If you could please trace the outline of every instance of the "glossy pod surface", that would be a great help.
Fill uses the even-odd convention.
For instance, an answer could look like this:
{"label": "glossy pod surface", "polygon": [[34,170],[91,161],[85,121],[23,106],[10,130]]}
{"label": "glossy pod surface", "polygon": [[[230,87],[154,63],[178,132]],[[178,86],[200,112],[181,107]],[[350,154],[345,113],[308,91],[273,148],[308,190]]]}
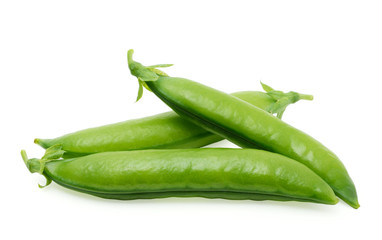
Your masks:
{"label": "glossy pod surface", "polygon": [[[281,155],[260,150],[248,149],[206,149],[141,150],[137,151],[111,152],[99,153],[71,159],[56,160],[45,163],[43,172],[45,176],[59,184],[72,189],[104,198],[128,199],[174,197],[196,197],[263,200],[267,199],[276,200],[284,200],[309,201],[330,204],[334,204],[338,201],[330,187],[317,175],[307,167],[295,161]],[[27,161],[27,165],[32,172],[30,166],[36,164],[38,160],[32,159]]]}
{"label": "glossy pod surface", "polygon": [[[72,133],[53,139],[35,139],[35,142],[44,148],[50,147],[56,144],[61,144],[66,152],[65,156],[70,157],[90,154],[99,152],[149,149],[195,148],[201,147],[224,139],[220,136],[214,134],[180,117],[175,112],[168,112],[139,119],[135,119],[122,122],[83,130]],[[265,110],[274,104],[275,100],[264,92],[252,91],[243,91],[231,94],[251,104],[253,104]]]}
{"label": "glossy pod surface", "polygon": [[[346,169],[336,155],[319,142],[310,136],[260,109],[228,94],[184,78],[175,78],[162,75],[132,60],[130,51],[129,66],[132,74],[142,81],[163,101],[181,116],[204,128],[229,140],[240,146],[248,148],[260,148],[287,156],[302,163],[311,169],[327,182],[338,196],[354,208],[359,208],[355,187]],[[157,75],[151,75],[148,71],[151,71]]]}

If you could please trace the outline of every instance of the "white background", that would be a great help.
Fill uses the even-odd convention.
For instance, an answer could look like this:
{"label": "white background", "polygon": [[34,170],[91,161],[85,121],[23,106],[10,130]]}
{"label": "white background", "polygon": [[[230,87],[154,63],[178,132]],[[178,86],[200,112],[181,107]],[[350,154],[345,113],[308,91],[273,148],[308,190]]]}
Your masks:
{"label": "white background", "polygon": [[[0,1],[0,21],[1,191],[1,239],[53,239],[197,239],[241,239],[259,238],[306,239],[363,238],[380,239],[381,193],[381,136],[380,83],[382,79],[382,1],[188,1],[141,1]],[[173,199],[122,201],[104,200],[67,190],[54,184],[40,190],[36,184],[45,182],[41,176],[29,173],[19,155],[20,149],[26,149],[30,157],[41,157],[44,151],[33,143],[34,137],[49,138],[77,130],[155,114],[169,109],[151,93],[146,91],[140,102],[134,103],[138,86],[136,79],[130,75],[126,61],[126,53],[129,48],[135,49],[135,59],[145,64],[174,63],[166,72],[172,76],[186,77],[227,92],[246,90],[260,90],[260,80],[279,90],[313,94],[315,98],[312,102],[300,102],[288,108],[284,116],[285,121],[313,136],[331,149],[342,159],[357,187],[361,207],[357,211],[341,202],[334,206],[291,202],[266,202],[195,199]],[[213,146],[232,147],[227,141]]]}

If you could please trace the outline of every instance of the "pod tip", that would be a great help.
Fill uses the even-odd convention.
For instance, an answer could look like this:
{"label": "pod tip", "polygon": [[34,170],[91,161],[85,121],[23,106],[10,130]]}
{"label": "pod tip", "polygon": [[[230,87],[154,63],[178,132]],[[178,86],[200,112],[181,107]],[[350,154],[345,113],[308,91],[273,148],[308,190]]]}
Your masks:
{"label": "pod tip", "polygon": [[360,206],[361,205],[357,202],[349,205],[355,209],[358,209]]}
{"label": "pod tip", "polygon": [[49,139],[45,139],[35,138],[34,141],[34,143],[42,147],[42,148],[46,149],[52,145],[52,144],[49,143]]}

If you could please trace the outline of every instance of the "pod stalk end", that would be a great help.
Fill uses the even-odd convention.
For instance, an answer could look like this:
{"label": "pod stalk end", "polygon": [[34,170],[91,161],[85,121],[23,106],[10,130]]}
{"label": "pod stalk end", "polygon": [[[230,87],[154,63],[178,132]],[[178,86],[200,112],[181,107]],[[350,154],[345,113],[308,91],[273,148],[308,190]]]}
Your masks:
{"label": "pod stalk end", "polygon": [[307,100],[312,101],[314,99],[313,95],[303,94],[299,94],[299,99],[303,100]]}
{"label": "pod stalk end", "polygon": [[31,173],[37,173],[35,172],[42,174],[46,179],[46,184],[42,186],[39,183],[39,187],[42,188],[49,185],[52,181],[44,172],[46,163],[55,160],[60,160],[65,152],[65,151],[62,150],[62,145],[58,144],[48,148],[45,153],[43,157],[40,159],[34,158],[28,159],[27,155],[25,150],[21,150],[21,154],[22,158],[28,169]]}
{"label": "pod stalk end", "polygon": [[277,117],[281,119],[283,114],[288,105],[298,102],[300,100],[313,100],[313,96],[311,95],[305,94],[301,94],[296,92],[290,91],[292,92],[285,93],[281,91],[275,90],[262,82],[260,82],[263,88],[267,95],[269,95],[275,102],[266,109],[269,112],[273,114],[277,114]]}
{"label": "pod stalk end", "polygon": [[127,54],[128,65],[131,73],[134,76],[138,78],[139,87],[136,101],[137,101],[142,97],[143,93],[143,87],[150,91],[151,91],[149,87],[147,86],[146,82],[151,81],[156,81],[162,76],[168,76],[166,73],[156,68],[170,67],[173,64],[160,64],[149,66],[145,66],[140,63],[133,60],[133,53],[134,53],[133,49],[130,49]]}

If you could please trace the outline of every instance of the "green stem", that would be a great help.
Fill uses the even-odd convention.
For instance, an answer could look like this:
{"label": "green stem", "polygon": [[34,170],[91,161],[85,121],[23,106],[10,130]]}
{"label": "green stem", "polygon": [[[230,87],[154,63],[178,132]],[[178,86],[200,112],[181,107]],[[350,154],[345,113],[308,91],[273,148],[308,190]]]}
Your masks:
{"label": "green stem", "polygon": [[27,165],[28,166],[27,162],[28,164],[28,158],[25,150],[21,150],[21,155],[23,160],[26,166]]}
{"label": "green stem", "polygon": [[133,49],[129,49],[127,55],[128,64],[131,74],[134,76],[138,78],[139,86],[139,88],[137,98],[136,102],[137,101],[142,97],[143,91],[143,87],[144,87],[150,91],[152,91],[150,89],[145,82],[153,81],[157,81],[160,76],[168,76],[167,74],[157,68],[169,67],[173,65],[171,64],[160,64],[149,66],[145,66],[138,62],[134,61],[132,56],[134,52]]}
{"label": "green stem", "polygon": [[276,116],[278,117],[276,118],[282,119],[283,113],[285,112],[285,108],[284,110],[278,112]]}
{"label": "green stem", "polygon": [[42,167],[41,163],[42,164],[40,159],[32,158],[33,159],[28,159],[27,155],[25,150],[21,150],[21,155],[24,162],[26,166],[31,173],[40,172],[40,171]]}
{"label": "green stem", "polygon": [[128,49],[127,57],[129,66],[131,63],[133,63],[133,59],[132,58],[134,51],[135,50],[131,49],[129,51]]}
{"label": "green stem", "polygon": [[285,93],[281,91],[275,90],[269,86],[261,82],[260,82],[263,88],[267,95],[269,95],[274,101],[274,103],[268,107],[267,111],[273,114],[277,114],[277,117],[281,119],[285,110],[288,105],[295,103],[300,100],[313,100],[313,95],[303,94],[291,91],[287,93]]}
{"label": "green stem", "polygon": [[298,94],[300,99],[307,100],[313,100],[313,96],[312,95],[304,94]]}
{"label": "green stem", "polygon": [[53,160],[57,160],[61,158],[64,153],[64,152],[61,145],[53,145],[47,149],[44,156],[40,159],[34,158],[28,159],[27,155],[25,150],[21,150],[21,155],[24,162],[26,166],[31,173],[37,173],[35,172],[42,174],[46,179],[46,184],[44,185],[40,185],[39,183],[39,187],[42,188],[49,185],[52,181],[44,172],[45,167],[45,163],[46,163]]}

